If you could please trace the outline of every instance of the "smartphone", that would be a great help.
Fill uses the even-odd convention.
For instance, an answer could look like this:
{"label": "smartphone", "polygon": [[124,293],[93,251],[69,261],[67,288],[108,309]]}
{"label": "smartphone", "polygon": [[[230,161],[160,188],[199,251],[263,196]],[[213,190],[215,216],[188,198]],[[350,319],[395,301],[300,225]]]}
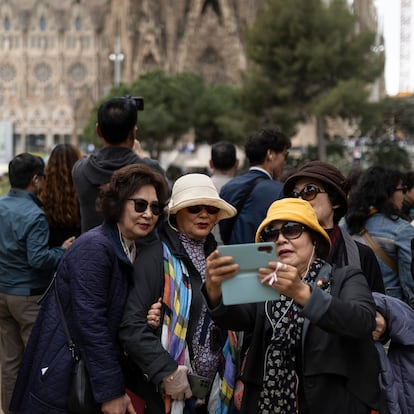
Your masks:
{"label": "smartphone", "polygon": [[261,284],[257,276],[259,267],[268,267],[268,262],[277,260],[276,255],[275,242],[264,242],[260,243],[254,243],[217,246],[221,256],[232,256],[235,263],[239,264],[239,272],[233,277],[224,281],[221,286],[222,290],[222,300],[225,305],[260,302],[280,299],[280,295],[275,289],[270,286]]}
{"label": "smartphone", "polygon": [[198,398],[203,398],[207,396],[210,391],[211,385],[211,381],[209,378],[191,373],[192,374],[188,374],[188,378],[189,384],[190,385],[193,396],[197,397]]}

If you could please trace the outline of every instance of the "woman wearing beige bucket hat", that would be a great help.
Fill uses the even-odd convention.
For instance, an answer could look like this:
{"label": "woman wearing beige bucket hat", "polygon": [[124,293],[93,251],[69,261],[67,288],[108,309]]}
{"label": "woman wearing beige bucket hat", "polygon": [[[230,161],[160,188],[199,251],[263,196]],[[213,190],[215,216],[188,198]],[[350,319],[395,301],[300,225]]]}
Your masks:
{"label": "woman wearing beige bucket hat", "polygon": [[[212,181],[207,175],[194,173],[179,177],[174,184],[167,210],[168,219],[159,231],[160,240],[144,247],[135,263],[133,287],[128,300],[120,330],[120,338],[128,355],[131,374],[130,388],[146,400],[146,413],[199,413],[216,412],[217,405],[227,405],[226,399],[218,399],[220,384],[217,373],[223,374],[223,348],[228,341],[227,331],[221,330],[211,321],[201,295],[201,286],[205,278],[206,257],[216,249],[217,244],[211,232],[214,226],[219,220],[236,215],[236,209],[220,198]],[[161,312],[147,313],[149,308],[162,297],[161,321],[157,320]]]}
{"label": "woman wearing beige bucket hat", "polygon": [[379,366],[378,355],[370,336],[375,326],[375,304],[365,278],[359,268],[347,266],[334,270],[325,260],[329,253],[330,239],[319,223],[313,209],[309,203],[301,199],[287,198],[272,203],[256,234],[256,241],[270,241],[275,242],[278,260],[269,262],[268,268],[258,268],[258,279],[281,294],[280,300],[229,306],[223,304],[221,298],[221,283],[237,273],[238,267],[229,256],[219,256],[218,249],[207,258],[206,282],[202,289],[211,316],[216,323],[229,329],[251,333],[250,346],[240,378],[245,386],[239,406],[240,414],[298,413],[303,414],[368,414],[378,409],[380,396],[378,378]]}

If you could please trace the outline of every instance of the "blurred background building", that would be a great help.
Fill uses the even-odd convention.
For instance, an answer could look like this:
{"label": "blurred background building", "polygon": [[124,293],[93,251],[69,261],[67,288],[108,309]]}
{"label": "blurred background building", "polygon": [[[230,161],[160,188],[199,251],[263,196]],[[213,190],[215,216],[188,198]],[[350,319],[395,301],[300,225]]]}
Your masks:
{"label": "blurred background building", "polygon": [[[208,84],[225,83],[237,85],[240,81],[240,73],[247,65],[243,35],[244,28],[252,22],[263,0],[130,0],[0,0],[0,121],[6,122],[6,130],[12,130],[12,154],[24,151],[48,151],[54,144],[68,142],[82,144],[82,132],[91,109],[95,102],[107,93],[114,84],[133,81],[143,73],[157,68],[170,73],[188,71],[203,75]],[[376,13],[372,0],[355,0],[351,6],[360,17],[361,24],[377,31]],[[383,79],[373,86],[373,99],[384,93]]]}

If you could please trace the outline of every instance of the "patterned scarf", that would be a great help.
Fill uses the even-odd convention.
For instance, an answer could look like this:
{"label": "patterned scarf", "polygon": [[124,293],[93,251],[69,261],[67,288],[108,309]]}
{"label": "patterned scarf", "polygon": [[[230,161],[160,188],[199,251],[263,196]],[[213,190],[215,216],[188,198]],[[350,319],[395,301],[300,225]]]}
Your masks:
{"label": "patterned scarf", "polygon": [[[292,414],[297,413],[296,401],[298,385],[298,378],[296,372],[296,363],[297,353],[300,352],[302,330],[304,319],[300,314],[298,307],[293,300],[281,294],[281,299],[277,301],[268,302],[269,306],[268,316],[271,322],[273,330],[272,336],[267,350],[265,362],[265,371],[263,385],[258,404],[260,414],[277,414],[275,413]],[[311,266],[310,270],[304,279],[308,283],[315,281],[321,268],[325,262],[320,259],[316,259]]]}
{"label": "patterned scarf", "polygon": [[[188,367],[188,353],[185,341],[187,332],[192,294],[190,277],[184,263],[173,256],[167,246],[163,242],[164,270],[165,283],[163,300],[166,310],[163,325],[163,345],[180,365],[185,363]],[[215,414],[227,414],[233,394],[236,370],[236,352],[237,342],[235,333],[231,331],[222,350],[212,352],[210,345],[212,340],[210,336],[213,324],[207,313],[207,307],[203,304],[199,322],[196,328],[192,342],[193,349],[197,349],[196,354],[201,355],[195,368],[198,374],[208,376],[210,371],[215,375],[220,364],[225,366],[219,394],[219,399]],[[204,249],[204,240],[194,240],[179,232],[179,238],[188,255],[204,281],[206,261]],[[201,333],[205,320],[209,325],[206,338],[202,341],[205,345],[200,344]],[[176,403],[171,404],[171,399],[167,395],[165,399],[166,413]]]}
{"label": "patterned scarf", "polygon": [[[185,365],[186,343],[185,343],[190,313],[190,309],[192,293],[190,280],[186,266],[173,256],[165,243],[163,243],[164,277],[164,292],[163,301],[165,308],[165,314],[163,322],[163,326],[162,343],[165,348],[179,365]],[[165,413],[170,412],[172,404],[170,396],[165,396]]]}
{"label": "patterned scarf", "polygon": [[225,363],[225,367],[223,376],[219,395],[220,397],[215,414],[227,414],[229,411],[229,406],[233,396],[235,386],[236,370],[236,360],[237,338],[237,334],[233,331],[228,331],[228,337],[225,344],[223,348],[223,356]]}

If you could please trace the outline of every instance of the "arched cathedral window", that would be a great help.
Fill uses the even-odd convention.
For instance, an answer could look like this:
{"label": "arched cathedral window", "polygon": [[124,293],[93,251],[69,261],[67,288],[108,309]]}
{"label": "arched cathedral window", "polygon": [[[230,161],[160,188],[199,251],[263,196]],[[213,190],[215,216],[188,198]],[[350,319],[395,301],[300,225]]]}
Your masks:
{"label": "arched cathedral window", "polygon": [[7,15],[4,19],[4,30],[6,31],[10,31],[11,28],[11,24],[10,20],[8,16]]}
{"label": "arched cathedral window", "polygon": [[43,15],[42,17],[41,15],[39,22],[39,27],[41,31],[45,31],[46,29],[46,20]]}

